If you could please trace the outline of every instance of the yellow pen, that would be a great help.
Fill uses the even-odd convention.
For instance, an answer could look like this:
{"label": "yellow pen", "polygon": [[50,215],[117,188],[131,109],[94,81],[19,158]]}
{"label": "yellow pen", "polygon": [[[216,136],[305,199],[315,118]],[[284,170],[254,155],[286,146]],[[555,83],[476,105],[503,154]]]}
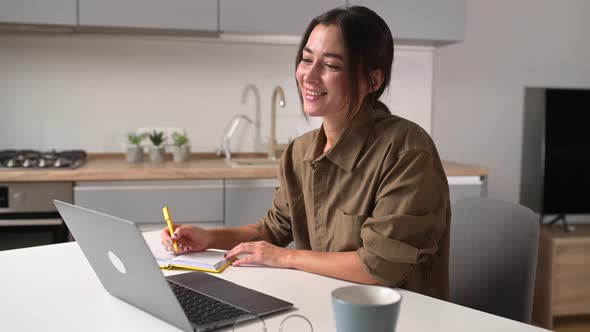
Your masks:
{"label": "yellow pen", "polygon": [[[163,214],[167,224],[170,234],[171,238],[173,236],[174,232],[171,216],[170,216],[168,207],[166,206],[164,207],[163,208]],[[178,245],[176,240],[173,240],[173,245],[176,253],[177,251],[178,253]]]}

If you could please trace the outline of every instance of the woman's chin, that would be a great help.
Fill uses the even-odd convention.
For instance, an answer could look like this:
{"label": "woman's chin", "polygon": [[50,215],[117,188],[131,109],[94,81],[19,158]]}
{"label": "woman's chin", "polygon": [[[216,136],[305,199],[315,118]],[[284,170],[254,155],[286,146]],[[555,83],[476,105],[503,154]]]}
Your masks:
{"label": "woman's chin", "polygon": [[306,116],[313,117],[322,117],[323,115],[324,114],[320,111],[322,110],[312,109],[304,108],[303,110]]}

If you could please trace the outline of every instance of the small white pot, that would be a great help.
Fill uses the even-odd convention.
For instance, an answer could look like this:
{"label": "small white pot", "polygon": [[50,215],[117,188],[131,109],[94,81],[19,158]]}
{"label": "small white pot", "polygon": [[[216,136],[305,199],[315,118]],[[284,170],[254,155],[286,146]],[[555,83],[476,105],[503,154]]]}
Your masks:
{"label": "small white pot", "polygon": [[173,149],[173,158],[174,162],[186,162],[190,160],[190,146],[188,145],[182,145],[180,146],[174,146]]}
{"label": "small white pot", "polygon": [[133,145],[135,146],[129,146],[127,149],[126,158],[127,162],[132,163],[139,163],[143,162],[143,148],[140,146]]}
{"label": "small white pot", "polygon": [[156,163],[160,163],[164,162],[165,152],[164,147],[160,146],[150,146],[149,153],[149,157],[150,161]]}

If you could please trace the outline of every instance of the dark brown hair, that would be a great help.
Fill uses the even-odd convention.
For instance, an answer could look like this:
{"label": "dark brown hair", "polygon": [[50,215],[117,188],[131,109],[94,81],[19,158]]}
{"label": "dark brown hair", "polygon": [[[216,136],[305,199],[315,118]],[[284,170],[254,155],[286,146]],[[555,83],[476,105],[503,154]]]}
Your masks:
{"label": "dark brown hair", "polygon": [[[346,115],[351,119],[360,103],[366,101],[375,107],[383,108],[389,112],[386,106],[378,100],[390,83],[394,49],[393,37],[389,28],[383,19],[373,11],[365,7],[359,6],[351,6],[332,9],[320,15],[312,20],[303,35],[296,57],[296,69],[302,59],[302,53],[312,31],[318,24],[339,26],[342,35],[346,60],[344,64],[349,82],[350,105]],[[377,69],[382,70],[384,81],[378,90],[369,93],[364,100],[359,100],[360,81],[364,80],[371,86],[370,73]],[[302,100],[302,95],[297,84],[300,99]]]}

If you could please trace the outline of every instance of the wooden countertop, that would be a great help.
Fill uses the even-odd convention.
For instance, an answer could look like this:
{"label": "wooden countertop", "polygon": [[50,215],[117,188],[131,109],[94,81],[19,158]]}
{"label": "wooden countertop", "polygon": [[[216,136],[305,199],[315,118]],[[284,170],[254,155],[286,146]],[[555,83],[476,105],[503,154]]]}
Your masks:
{"label": "wooden countertop", "polygon": [[489,172],[487,168],[479,166],[472,165],[442,160],[443,167],[447,176],[488,176]]}
{"label": "wooden countertop", "polygon": [[[137,164],[127,163],[123,154],[90,154],[86,164],[76,169],[0,169],[0,182],[33,182],[78,181],[107,181],[130,180],[171,180],[194,179],[245,178],[273,178],[277,177],[278,165],[234,168],[226,164],[224,160],[211,154],[195,153],[191,161],[183,163],[176,163],[169,161],[159,164],[151,163],[147,161]],[[447,176],[488,176],[487,168],[446,161],[442,161]],[[253,157],[253,154],[238,154],[237,157]]]}

